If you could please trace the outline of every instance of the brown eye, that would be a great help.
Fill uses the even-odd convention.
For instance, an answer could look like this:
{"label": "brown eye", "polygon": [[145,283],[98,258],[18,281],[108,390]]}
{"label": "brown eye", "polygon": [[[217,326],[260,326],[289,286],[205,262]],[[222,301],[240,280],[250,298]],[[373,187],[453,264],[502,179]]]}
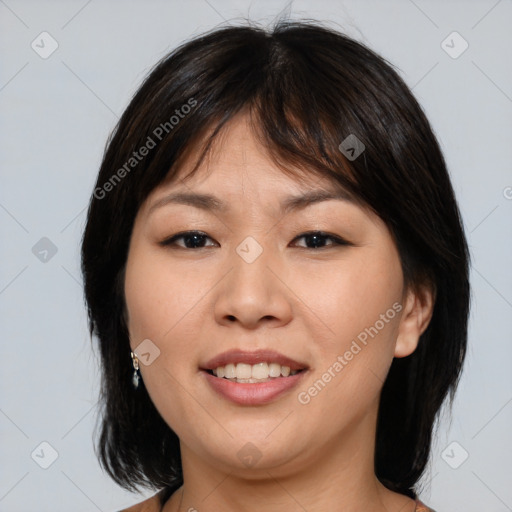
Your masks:
{"label": "brown eye", "polygon": [[[306,246],[305,248],[314,249],[326,247],[330,247],[340,245],[351,245],[350,243],[344,240],[339,237],[322,232],[318,231],[314,231],[312,232],[305,233],[294,239],[297,240],[304,239]],[[324,243],[327,241],[331,241],[331,243]]]}
{"label": "brown eye", "polygon": [[[198,231],[186,231],[174,235],[160,242],[160,246],[168,247],[172,246],[184,249],[198,249],[215,246],[215,243],[206,244],[207,240],[212,240],[206,233]],[[303,234],[295,238],[294,241],[304,239],[305,246],[298,246],[307,249],[319,249],[337,246],[348,246],[352,244],[337,236],[319,231],[311,231]]]}
{"label": "brown eye", "polygon": [[[209,236],[202,232],[196,231],[189,231],[185,232],[179,233],[159,243],[162,246],[177,246],[181,248],[188,249],[198,249],[206,247],[204,244],[207,239],[211,239]],[[178,240],[183,240],[183,243],[177,243]]]}

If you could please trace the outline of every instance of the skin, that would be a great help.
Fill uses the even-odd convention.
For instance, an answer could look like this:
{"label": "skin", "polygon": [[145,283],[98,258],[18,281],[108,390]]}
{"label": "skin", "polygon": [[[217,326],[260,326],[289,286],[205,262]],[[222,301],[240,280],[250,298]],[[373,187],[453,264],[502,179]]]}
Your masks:
{"label": "skin", "polygon": [[[389,231],[381,219],[354,201],[331,199],[282,215],[277,207],[284,198],[314,189],[333,190],[333,183],[313,176],[307,184],[287,175],[275,165],[254,136],[244,114],[232,120],[196,174],[184,181],[177,179],[156,187],[138,211],[130,244],[125,279],[127,318],[132,350],[149,337],[161,353],[149,366],[141,365],[141,376],[158,411],[180,439],[185,484],[165,503],[164,512],[183,511],[298,511],[319,512],[324,510],[414,512],[415,505],[412,499],[388,490],[376,478],[373,465],[375,429],[380,392],[393,358],[412,354],[432,315],[432,295],[426,288],[416,293],[405,288],[398,252]],[[299,386],[267,405],[238,406],[214,392],[198,367],[217,354],[233,348],[251,350],[271,348],[309,366]],[[296,396],[317,381],[349,347],[358,334],[371,326],[397,302],[402,308],[308,404],[301,404]],[[171,203],[151,209],[164,196],[177,191],[210,193],[229,204],[228,212],[208,211],[188,205]],[[264,249],[261,255],[250,265],[239,256],[235,249],[249,235]],[[236,454],[249,440],[262,456],[255,466],[248,468]],[[180,238],[167,247],[158,243],[188,229],[208,234],[200,243]],[[331,238],[319,237],[319,248],[301,234],[321,230],[350,242],[339,246]],[[192,152],[180,168],[180,178],[189,171],[196,155]]]}

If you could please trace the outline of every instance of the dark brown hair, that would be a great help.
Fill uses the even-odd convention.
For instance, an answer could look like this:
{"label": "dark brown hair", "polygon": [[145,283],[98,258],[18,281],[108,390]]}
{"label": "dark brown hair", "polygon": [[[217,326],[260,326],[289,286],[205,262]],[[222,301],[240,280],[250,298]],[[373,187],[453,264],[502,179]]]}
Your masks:
{"label": "dark brown hair", "polygon": [[[82,264],[90,333],[98,338],[102,361],[102,421],[97,453],[104,468],[124,488],[135,490],[141,487],[166,488],[165,499],[183,483],[178,438],[157,412],[144,386],[136,392],[131,385],[132,372],[128,332],[124,320],[124,271],[134,219],[143,201],[156,186],[177,174],[179,158],[209,130],[203,156],[227,122],[240,112],[249,112],[258,137],[284,172],[316,174],[329,177],[379,215],[390,229],[399,251],[406,285],[417,287],[427,284],[436,292],[433,316],[414,353],[406,358],[394,359],[381,396],[376,437],[375,472],[382,483],[393,490],[416,498],[415,486],[428,462],[433,426],[448,392],[452,400],[466,351],[469,302],[468,249],[454,193],[438,142],[419,104],[392,66],[364,45],[319,23],[279,21],[270,32],[256,26],[234,26],[218,29],[183,44],[156,65],[135,94],[108,141],[90,205],[82,243]],[[353,160],[340,144],[352,135],[364,144],[364,151]],[[143,146],[150,149],[141,157]]]}

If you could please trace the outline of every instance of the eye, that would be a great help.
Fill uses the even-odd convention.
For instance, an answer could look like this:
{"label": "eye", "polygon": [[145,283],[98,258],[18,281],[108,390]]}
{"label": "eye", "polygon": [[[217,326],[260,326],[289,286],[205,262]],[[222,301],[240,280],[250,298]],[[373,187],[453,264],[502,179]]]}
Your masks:
{"label": "eye", "polygon": [[[187,231],[185,232],[179,233],[159,243],[164,246],[170,246],[174,245],[186,249],[198,249],[205,247],[204,242],[208,239],[212,240],[209,236],[202,232],[198,231]],[[183,245],[176,242],[179,240],[183,240]]]}
{"label": "eye", "polygon": [[[303,233],[303,234],[295,238],[294,241],[304,239],[306,245],[305,249],[315,249],[325,247],[330,247],[338,245],[352,245],[342,238],[319,231],[313,231],[311,232]],[[329,239],[332,243],[326,245],[325,241]],[[309,244],[312,247],[308,247]]]}
{"label": "eye", "polygon": [[[198,231],[186,231],[174,235],[160,242],[160,246],[176,246],[185,249],[199,249],[217,245],[214,243],[205,246],[206,240],[212,240],[206,233]],[[348,246],[353,244],[337,236],[319,231],[313,231],[304,233],[294,239],[293,241],[304,239],[306,245],[301,248],[310,249],[315,249],[338,246]],[[184,241],[181,243],[176,243],[179,241]],[[329,241],[332,243],[327,243]]]}

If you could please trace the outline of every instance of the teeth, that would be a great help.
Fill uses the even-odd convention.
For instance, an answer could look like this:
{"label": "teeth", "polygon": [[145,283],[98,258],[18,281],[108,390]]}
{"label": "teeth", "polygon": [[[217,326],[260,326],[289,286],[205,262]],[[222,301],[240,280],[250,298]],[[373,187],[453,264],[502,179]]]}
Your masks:
{"label": "teeth", "polygon": [[276,363],[271,363],[269,366],[269,376],[272,377],[279,377],[281,373],[281,365]]}
{"label": "teeth", "polygon": [[267,363],[263,362],[252,366],[252,378],[257,379],[264,379],[269,377],[269,366]]}
{"label": "teeth", "polygon": [[228,364],[225,366],[220,366],[212,370],[213,374],[220,378],[224,378],[232,380],[236,380],[236,382],[252,383],[282,376],[287,377],[291,375],[295,375],[298,371],[297,370],[291,371],[290,367],[281,365],[277,363],[272,363],[262,362],[254,365],[244,363],[232,364]]}
{"label": "teeth", "polygon": [[[236,378],[236,369],[234,364],[227,364],[224,368],[224,377],[230,379]],[[223,368],[221,367],[220,367],[221,369]]]}
{"label": "teeth", "polygon": [[252,370],[251,365],[242,363],[238,363],[236,366],[236,378],[239,379],[250,379],[252,375]]}

